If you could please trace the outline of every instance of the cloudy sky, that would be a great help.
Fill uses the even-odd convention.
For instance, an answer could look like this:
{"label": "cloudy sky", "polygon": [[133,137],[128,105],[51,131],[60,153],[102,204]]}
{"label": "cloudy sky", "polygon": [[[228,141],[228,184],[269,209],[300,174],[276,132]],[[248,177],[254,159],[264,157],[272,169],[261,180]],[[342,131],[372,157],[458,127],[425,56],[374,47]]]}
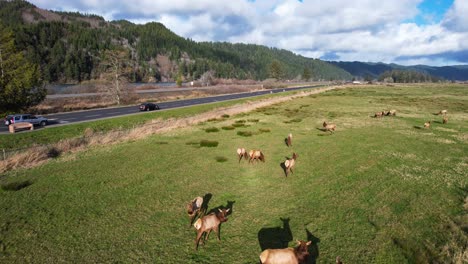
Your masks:
{"label": "cloudy sky", "polygon": [[178,35],[200,41],[226,41],[236,43],[252,43],[286,49],[307,57],[329,60],[397,63],[406,65],[421,64],[440,66],[459,64],[468,64],[468,0],[297,0],[107,0],[32,0],[31,2],[40,8],[63,11],[76,11],[101,15],[107,20],[123,19],[142,24],[152,21],[161,22]]}

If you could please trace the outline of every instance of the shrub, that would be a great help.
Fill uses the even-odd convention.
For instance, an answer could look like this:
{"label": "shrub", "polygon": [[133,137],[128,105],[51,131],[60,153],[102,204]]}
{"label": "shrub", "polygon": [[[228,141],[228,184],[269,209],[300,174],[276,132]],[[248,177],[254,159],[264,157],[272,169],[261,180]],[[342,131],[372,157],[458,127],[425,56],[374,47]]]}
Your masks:
{"label": "shrub", "polygon": [[263,133],[267,133],[272,131],[271,130],[267,128],[261,128],[260,127],[259,132]]}
{"label": "shrub", "polygon": [[224,114],[220,117],[224,118],[228,118],[231,116],[227,114]]}
{"label": "shrub", "polygon": [[234,127],[245,127],[247,126],[243,123],[235,123],[231,125]]}
{"label": "shrub", "polygon": [[228,159],[226,157],[220,156],[218,156],[215,158],[217,162],[226,162]]}
{"label": "shrub", "polygon": [[206,127],[205,132],[210,133],[215,132],[219,132],[219,129],[215,127],[209,127],[211,128],[207,128]]}
{"label": "shrub", "polygon": [[253,122],[254,123],[259,122],[259,119],[248,119],[248,122]]}
{"label": "shrub", "polygon": [[205,140],[201,140],[199,144],[200,144],[201,147],[217,147],[219,143],[220,142],[215,141]]}
{"label": "shrub", "polygon": [[241,124],[246,123],[246,120],[236,120],[235,123]]}
{"label": "shrub", "polygon": [[249,137],[253,135],[254,134],[250,131],[238,131],[237,134],[238,135],[246,137]]}
{"label": "shrub", "polygon": [[225,130],[233,130],[236,128],[233,126],[223,126],[222,129]]}

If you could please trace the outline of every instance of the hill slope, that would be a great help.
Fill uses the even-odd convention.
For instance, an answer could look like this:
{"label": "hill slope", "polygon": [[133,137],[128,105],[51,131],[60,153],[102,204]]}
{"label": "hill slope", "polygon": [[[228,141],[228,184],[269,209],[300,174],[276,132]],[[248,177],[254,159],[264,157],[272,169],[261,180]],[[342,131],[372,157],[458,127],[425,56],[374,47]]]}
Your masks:
{"label": "hill slope", "polygon": [[456,66],[446,66],[440,67],[421,65],[405,66],[394,64],[377,63],[353,62],[346,62],[340,61],[338,62],[331,62],[332,64],[345,70],[355,76],[364,78],[370,76],[374,78],[378,76],[386,71],[397,70],[409,70],[427,73],[428,74],[434,76],[440,77],[447,80],[457,80],[464,81],[468,80],[468,66],[464,65]]}
{"label": "hill slope", "polygon": [[256,45],[221,43],[199,43],[176,35],[160,23],[148,23],[144,25],[138,25],[125,21],[106,21],[100,16],[66,12],[59,12],[43,10],[25,1],[8,1],[0,0],[0,22],[13,30],[18,48],[24,50],[30,60],[40,65],[46,82],[77,82],[90,79],[98,78],[102,72],[99,63],[100,54],[105,50],[125,49],[133,67],[133,72],[129,76],[132,81],[165,80],[173,80],[180,75],[186,80],[198,79],[205,71],[214,70],[216,77],[246,79],[244,78],[261,79],[269,78],[268,68],[275,59],[281,63],[284,79],[291,79],[301,75],[305,68],[309,68],[313,79],[350,79],[351,75],[342,69],[323,61],[306,58],[288,51]]}

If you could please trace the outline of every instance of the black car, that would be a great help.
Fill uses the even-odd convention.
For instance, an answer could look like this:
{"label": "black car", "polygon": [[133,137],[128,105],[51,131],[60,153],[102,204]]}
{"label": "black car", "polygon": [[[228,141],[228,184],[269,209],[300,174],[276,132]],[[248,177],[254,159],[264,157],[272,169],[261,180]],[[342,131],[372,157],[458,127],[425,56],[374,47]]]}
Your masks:
{"label": "black car", "polygon": [[139,108],[140,111],[146,111],[159,110],[160,108],[157,104],[151,103],[144,103],[140,105]]}

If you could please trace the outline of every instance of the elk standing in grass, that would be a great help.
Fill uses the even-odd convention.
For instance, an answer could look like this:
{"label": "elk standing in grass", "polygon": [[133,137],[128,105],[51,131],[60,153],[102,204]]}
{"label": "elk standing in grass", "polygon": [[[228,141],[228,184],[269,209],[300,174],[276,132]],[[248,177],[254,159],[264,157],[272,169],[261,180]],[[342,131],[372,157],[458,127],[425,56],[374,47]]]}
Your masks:
{"label": "elk standing in grass", "polygon": [[374,115],[375,118],[381,118],[384,114],[384,112],[376,112]]}
{"label": "elk standing in grass", "polygon": [[308,242],[302,241],[297,241],[298,245],[294,248],[274,249],[267,249],[263,251],[260,255],[260,260],[262,264],[293,264],[306,263],[309,255],[308,246],[313,242],[309,241]]}
{"label": "elk standing in grass", "polygon": [[292,167],[293,168],[296,160],[298,156],[296,153],[293,153],[292,158],[286,160],[284,163],[286,177],[288,176],[289,172],[293,173]]}
{"label": "elk standing in grass", "polygon": [[443,124],[447,124],[448,122],[448,117],[445,115],[443,118]]}
{"label": "elk standing in grass", "polygon": [[245,158],[247,161],[248,157],[247,153],[245,149],[246,148],[238,148],[237,151],[238,156],[239,160],[239,164],[243,157],[244,158]]}
{"label": "elk standing in grass", "polygon": [[288,137],[286,139],[286,143],[288,147],[291,147],[292,145],[292,133],[289,133]]}
{"label": "elk standing in grass", "polygon": [[446,115],[447,114],[447,110],[443,109],[445,110],[438,111],[440,112],[437,114],[442,115]]}
{"label": "elk standing in grass", "polygon": [[202,245],[207,240],[211,231],[214,230],[217,235],[218,241],[220,240],[219,228],[220,224],[229,220],[226,218],[227,214],[231,209],[219,209],[218,207],[218,212],[214,213],[208,215],[198,219],[194,224],[195,229],[197,230],[197,234],[195,242],[195,249],[197,250],[201,238],[204,233],[205,235],[202,241]]}
{"label": "elk standing in grass", "polygon": [[326,120],[323,124],[323,127],[325,131],[330,131],[332,134],[333,130],[334,132],[336,128],[336,125],[331,123],[327,123]]}
{"label": "elk standing in grass", "polygon": [[424,128],[430,128],[431,122],[432,121],[428,121],[424,123]]}
{"label": "elk standing in grass", "polygon": [[199,196],[197,197],[187,204],[186,209],[187,207],[187,212],[190,218],[190,222],[189,226],[193,224],[192,223],[195,217],[202,214],[201,210],[203,202],[203,198]]}
{"label": "elk standing in grass", "polygon": [[249,163],[253,162],[255,160],[259,160],[263,162],[265,162],[265,158],[263,153],[259,150],[250,150],[249,153]]}
{"label": "elk standing in grass", "polygon": [[393,109],[391,110],[387,113],[387,116],[392,115],[392,116],[396,116],[396,110]]}

